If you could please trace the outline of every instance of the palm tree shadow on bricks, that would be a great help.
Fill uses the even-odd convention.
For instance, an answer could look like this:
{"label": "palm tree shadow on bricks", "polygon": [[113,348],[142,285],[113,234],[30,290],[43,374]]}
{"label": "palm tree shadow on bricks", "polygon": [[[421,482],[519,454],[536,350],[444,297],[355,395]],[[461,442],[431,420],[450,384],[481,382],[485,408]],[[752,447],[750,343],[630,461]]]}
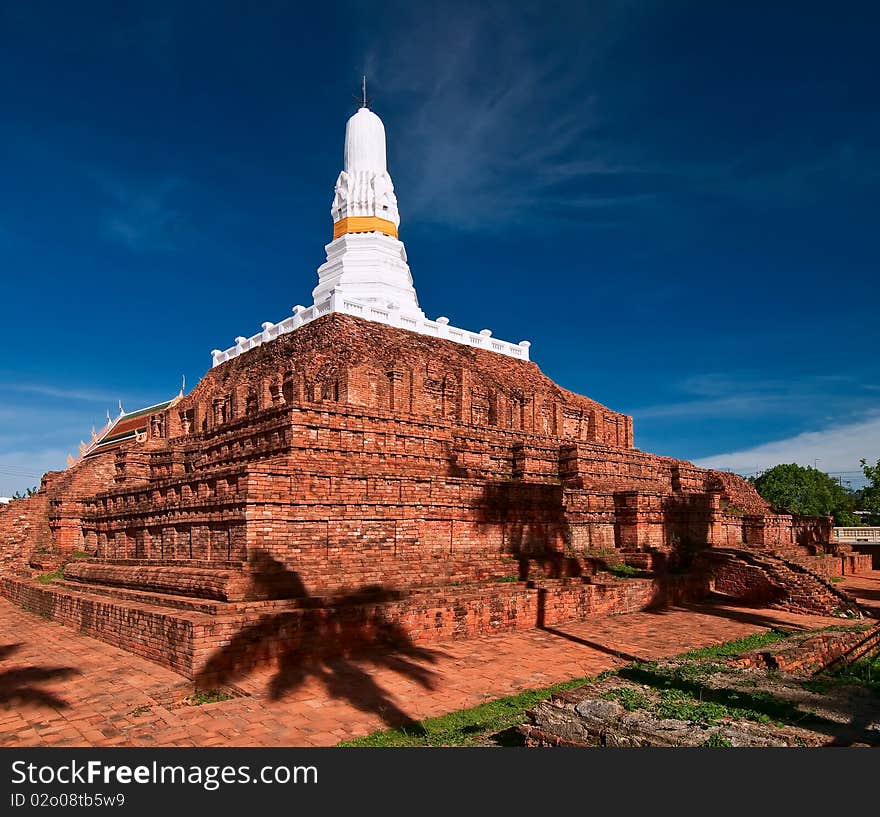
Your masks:
{"label": "palm tree shadow on bricks", "polygon": [[378,585],[365,585],[350,593],[318,597],[310,595],[297,573],[286,568],[264,551],[255,551],[248,563],[256,596],[291,599],[296,605],[280,612],[267,614],[236,632],[227,643],[211,655],[194,678],[196,687],[204,689],[233,683],[263,666],[276,666],[267,689],[270,700],[278,701],[310,679],[318,680],[331,698],[347,702],[358,710],[379,716],[386,725],[422,732],[422,727],[395,703],[392,696],[363,665],[391,670],[429,690],[433,690],[435,672],[428,665],[436,663],[439,652],[416,646],[401,624],[388,616],[386,604],[404,597],[400,592]]}
{"label": "palm tree shadow on bricks", "polygon": [[[82,674],[74,667],[26,666],[0,670],[0,707],[32,705],[60,708],[68,707],[68,702],[48,690],[42,689],[39,685],[49,681],[63,680],[72,676]],[[0,646],[0,661],[6,660],[23,646],[20,642]]]}

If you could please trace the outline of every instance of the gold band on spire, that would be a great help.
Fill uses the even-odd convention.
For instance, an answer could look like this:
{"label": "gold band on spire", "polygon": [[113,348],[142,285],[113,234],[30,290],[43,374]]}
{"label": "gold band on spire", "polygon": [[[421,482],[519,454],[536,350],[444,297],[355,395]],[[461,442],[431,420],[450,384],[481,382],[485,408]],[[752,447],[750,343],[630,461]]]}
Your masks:
{"label": "gold band on spire", "polygon": [[374,216],[352,216],[340,220],[334,223],[333,236],[334,240],[345,234],[350,233],[379,232],[397,239],[398,233],[396,225],[391,221]]}

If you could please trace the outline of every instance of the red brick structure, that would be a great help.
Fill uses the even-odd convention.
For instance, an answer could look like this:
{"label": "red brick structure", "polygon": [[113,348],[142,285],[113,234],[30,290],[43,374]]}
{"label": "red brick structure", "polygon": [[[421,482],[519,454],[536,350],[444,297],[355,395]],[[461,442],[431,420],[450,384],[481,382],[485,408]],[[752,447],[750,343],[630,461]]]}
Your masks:
{"label": "red brick structure", "polygon": [[[272,655],[271,641],[304,650],[346,649],[394,635],[417,642],[555,623],[700,596],[713,580],[718,590],[794,608],[830,612],[851,602],[821,577],[859,570],[858,556],[833,552],[829,520],[777,514],[741,478],[633,449],[631,418],[558,387],[529,362],[333,313],[212,369],[188,396],[172,401],[145,422],[146,434],[83,459],[66,472],[47,474],[36,497],[11,503],[0,515],[5,574],[0,591],[18,602],[192,676],[221,662],[264,660]],[[65,561],[64,575],[43,586],[28,579],[27,563],[42,569]],[[255,624],[266,627],[266,642],[258,653],[235,639]],[[625,563],[646,571],[641,578],[616,578],[600,568]]]}
{"label": "red brick structure", "polygon": [[[556,623],[698,597],[709,589],[831,612],[853,606],[826,578],[863,567],[859,558],[831,548],[831,521],[775,513],[743,479],[634,449],[631,418],[556,385],[529,359],[529,342],[514,344],[424,317],[397,233],[400,218],[385,160],[384,126],[364,107],[348,121],[345,162],[333,195],[334,235],[314,293],[315,303],[214,355],[214,366],[190,394],[109,421],[66,472],[47,474],[37,495],[0,509],[0,592],[27,607],[200,679],[284,655],[357,649],[390,641],[413,643]],[[638,578],[618,578],[606,569],[624,564],[642,570]]]}

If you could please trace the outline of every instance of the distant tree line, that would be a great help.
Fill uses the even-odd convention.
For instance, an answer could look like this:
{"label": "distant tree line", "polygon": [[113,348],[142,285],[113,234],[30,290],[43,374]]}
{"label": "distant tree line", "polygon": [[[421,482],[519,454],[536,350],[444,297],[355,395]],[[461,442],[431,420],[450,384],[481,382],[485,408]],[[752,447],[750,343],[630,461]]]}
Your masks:
{"label": "distant tree line", "polygon": [[[880,458],[874,466],[862,458],[861,466],[868,484],[855,491],[845,487],[829,475],[813,467],[806,467],[795,464],[780,464],[750,479],[759,494],[775,508],[792,513],[807,515],[833,516],[836,526],[880,525]],[[857,515],[855,511],[863,511],[867,513]]]}
{"label": "distant tree line", "polygon": [[868,464],[867,460],[862,459],[861,464],[863,472],[868,482],[858,493],[859,497],[860,509],[868,512],[868,520],[870,525],[880,525],[880,459],[873,465]]}
{"label": "distant tree line", "polygon": [[26,498],[30,497],[34,495],[38,492],[38,487],[34,486],[36,487],[28,488],[23,492],[17,491],[12,495],[11,499],[19,499]]}

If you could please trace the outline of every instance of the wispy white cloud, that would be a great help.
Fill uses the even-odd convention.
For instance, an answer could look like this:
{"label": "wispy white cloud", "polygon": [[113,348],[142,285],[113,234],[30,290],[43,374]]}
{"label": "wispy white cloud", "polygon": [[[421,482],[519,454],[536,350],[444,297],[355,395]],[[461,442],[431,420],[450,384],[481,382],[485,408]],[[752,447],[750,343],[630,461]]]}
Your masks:
{"label": "wispy white cloud", "polygon": [[748,472],[767,468],[782,463],[795,463],[805,466],[813,466],[815,462],[821,470],[828,472],[852,472],[858,470],[860,458],[875,462],[880,456],[880,410],[859,421],[830,426],[820,430],[802,433],[792,437],[767,443],[741,450],[722,453],[697,460],[696,464],[703,467]]}
{"label": "wispy white cloud", "polygon": [[41,384],[0,383],[0,392],[9,391],[24,394],[29,394],[58,399],[101,403],[105,403],[109,406],[115,405],[120,396],[106,392],[87,389],[67,388]]}
{"label": "wispy white cloud", "polygon": [[[738,201],[757,208],[800,206],[806,201],[827,198],[828,186],[876,184],[878,152],[869,140],[848,134],[831,143],[793,145],[790,131],[781,136],[758,130],[752,140],[692,157],[679,146],[658,144],[649,130],[628,127],[639,104],[638,92],[631,92],[625,101],[609,93],[607,63],[630,34],[644,29],[653,14],[664,15],[664,3],[586,3],[561,10],[552,3],[511,5],[491,1],[437,6],[432,11],[389,2],[395,20],[383,28],[385,38],[372,44],[362,63],[378,99],[393,97],[400,106],[389,147],[391,172],[408,185],[402,216],[476,229],[577,218],[584,223],[621,223],[640,208],[675,205],[706,194]],[[560,32],[558,20],[564,13],[572,37]],[[407,146],[397,155],[396,144]]]}
{"label": "wispy white cloud", "polygon": [[[529,220],[546,221],[548,207],[608,209],[644,202],[646,191],[590,191],[589,180],[626,175],[634,170],[620,158],[583,150],[600,121],[596,98],[584,93],[593,63],[612,46],[623,17],[591,6],[571,22],[578,30],[578,53],[542,48],[533,27],[547,22],[538,8],[512,13],[509,7],[492,2],[459,6],[453,14],[438,6],[432,13],[406,14],[384,42],[365,57],[365,69],[382,95],[410,101],[395,124],[395,137],[390,146],[392,174],[399,167],[408,179],[406,210],[412,216],[470,227]],[[405,155],[395,155],[394,143],[407,144]],[[579,187],[563,196],[559,186]]]}
{"label": "wispy white cloud", "polygon": [[175,249],[183,233],[189,229],[189,219],[177,200],[185,185],[182,179],[175,177],[167,177],[154,182],[137,182],[125,181],[103,172],[96,174],[97,184],[110,202],[101,212],[101,228],[107,237],[135,251],[163,251]]}
{"label": "wispy white cloud", "polygon": [[705,373],[687,378],[677,385],[683,399],[630,409],[635,419],[697,419],[777,417],[812,418],[817,421],[860,415],[877,405],[876,390],[859,373],[827,375],[806,375],[785,379],[768,377],[757,372],[736,372],[732,373]]}
{"label": "wispy white cloud", "polygon": [[745,394],[732,396],[681,401],[655,405],[632,410],[632,414],[638,420],[647,419],[704,418],[708,419],[724,417],[735,418],[769,413],[790,408],[790,401],[776,395],[756,394]]}

